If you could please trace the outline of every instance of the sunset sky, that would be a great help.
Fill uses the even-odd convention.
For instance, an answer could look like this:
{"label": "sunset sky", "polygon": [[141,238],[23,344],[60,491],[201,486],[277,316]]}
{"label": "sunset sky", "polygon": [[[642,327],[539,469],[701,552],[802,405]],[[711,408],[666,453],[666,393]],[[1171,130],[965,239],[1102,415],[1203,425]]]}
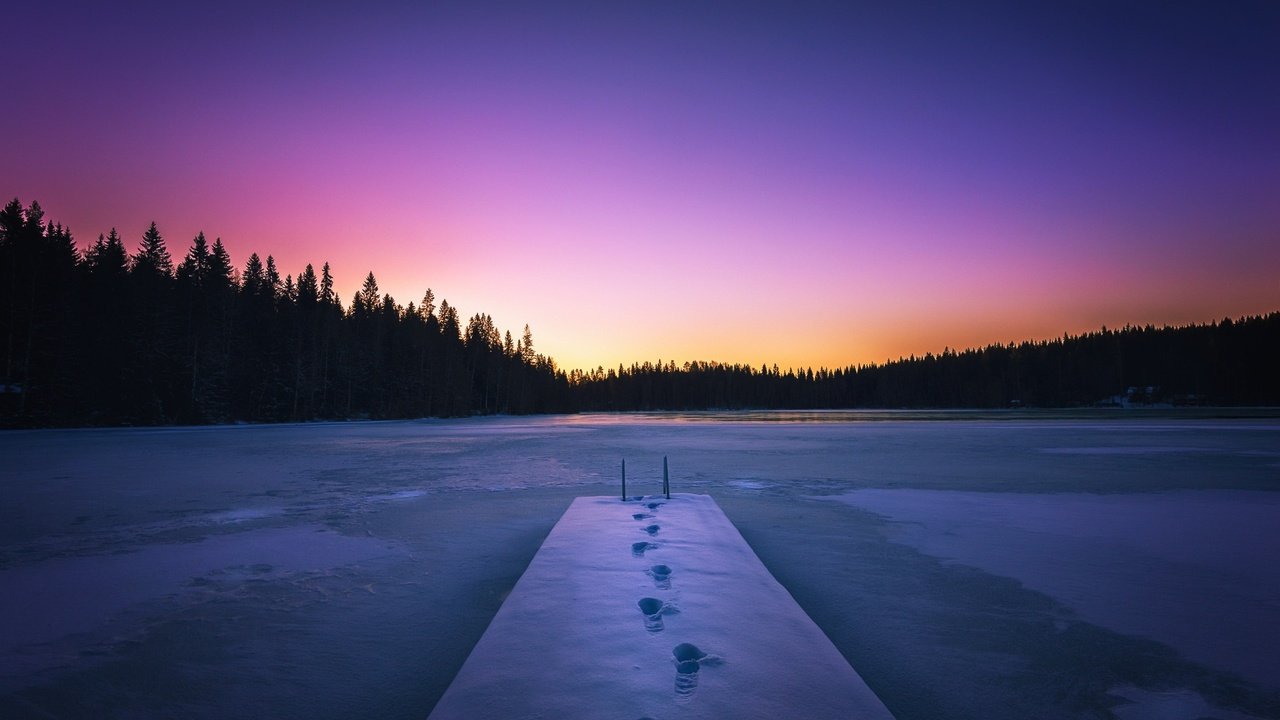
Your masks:
{"label": "sunset sky", "polygon": [[835,366],[1129,324],[1181,324],[1280,310],[1280,2],[1025,2],[1004,3],[519,2],[281,3],[15,3],[3,13],[0,197],[40,201],[50,219],[69,225],[82,247],[115,226],[132,251],[153,219],[179,259],[198,230],[222,238],[239,268],[252,252],[274,256],[283,274],[330,261],[345,305],[369,270],[399,303],[418,302],[428,286],[467,316],[483,311],[515,335],[529,323],[538,349],[566,368],[694,359],[788,366]]}

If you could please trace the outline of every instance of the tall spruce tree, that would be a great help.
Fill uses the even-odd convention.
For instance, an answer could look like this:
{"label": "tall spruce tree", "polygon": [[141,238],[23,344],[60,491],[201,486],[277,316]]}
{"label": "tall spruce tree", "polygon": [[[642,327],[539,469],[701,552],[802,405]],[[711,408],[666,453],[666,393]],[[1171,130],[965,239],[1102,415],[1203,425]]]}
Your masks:
{"label": "tall spruce tree", "polygon": [[81,358],[92,358],[83,387],[85,407],[80,416],[87,422],[113,424],[127,420],[124,409],[129,405],[130,383],[128,372],[130,366],[129,265],[128,253],[116,229],[112,228],[106,236],[100,235],[84,256],[83,269],[84,281],[78,315],[81,321],[79,333],[80,348],[77,352]]}

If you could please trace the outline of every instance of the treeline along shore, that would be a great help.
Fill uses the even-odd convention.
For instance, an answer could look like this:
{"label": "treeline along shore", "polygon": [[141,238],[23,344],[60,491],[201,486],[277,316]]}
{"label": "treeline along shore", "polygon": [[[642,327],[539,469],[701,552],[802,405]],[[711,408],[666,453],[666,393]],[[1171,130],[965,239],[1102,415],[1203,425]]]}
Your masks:
{"label": "treeline along shore", "polygon": [[131,253],[114,229],[80,251],[68,229],[47,220],[38,202],[25,207],[15,198],[0,213],[0,424],[11,427],[184,424],[643,410],[752,409],[1071,407],[1105,404],[1280,406],[1280,312],[1185,327],[1133,327],[900,359],[892,362],[831,369],[760,367],[710,362],[646,362],[606,369],[564,371],[536,349],[528,325],[515,339],[481,312],[462,322],[459,310],[427,289],[421,301],[402,305],[380,292],[373,272],[346,305],[336,296],[329,264],[282,275],[272,257],[253,255],[237,270],[220,240],[197,235],[181,258],[175,258],[153,223]]}

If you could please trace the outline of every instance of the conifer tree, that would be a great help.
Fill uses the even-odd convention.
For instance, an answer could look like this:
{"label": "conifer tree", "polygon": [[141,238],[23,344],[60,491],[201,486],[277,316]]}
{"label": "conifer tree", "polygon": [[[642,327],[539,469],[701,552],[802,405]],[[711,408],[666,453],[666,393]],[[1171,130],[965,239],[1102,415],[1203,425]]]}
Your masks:
{"label": "conifer tree", "polygon": [[182,396],[176,376],[177,341],[176,320],[172,303],[172,260],[163,237],[153,221],[144,233],[138,250],[133,256],[130,267],[131,299],[131,314],[134,324],[131,334],[132,345],[130,374],[136,381],[136,390],[132,395],[135,400],[128,414],[136,421],[146,423],[166,422],[174,419],[175,398]]}
{"label": "conifer tree", "polygon": [[128,372],[130,361],[129,255],[116,229],[112,228],[106,236],[101,235],[84,256],[84,284],[81,305],[78,356],[93,358],[91,371],[85,374],[87,380],[82,389],[86,405],[83,416],[88,423],[123,423],[130,392]]}
{"label": "conifer tree", "polygon": [[219,237],[215,239],[211,252],[210,263],[210,280],[222,289],[230,289],[234,284],[234,269],[230,256]]}
{"label": "conifer tree", "polygon": [[323,265],[322,270],[322,277],[320,285],[320,301],[326,304],[333,305],[337,303],[337,299],[334,293],[333,286],[333,280],[330,269],[330,264],[326,261]]}
{"label": "conifer tree", "polygon": [[521,341],[523,358],[526,363],[531,364],[535,361],[536,357],[533,347],[533,340],[531,331],[529,325],[525,324]]}
{"label": "conifer tree", "polygon": [[311,307],[318,303],[319,299],[319,286],[312,264],[307,264],[303,272],[299,274],[297,286],[297,299],[300,307]]}
{"label": "conifer tree", "polygon": [[173,266],[171,257],[162,236],[153,221],[145,232],[138,252],[133,258],[133,269],[135,273],[144,276],[161,276],[166,278],[173,275]]}
{"label": "conifer tree", "polygon": [[112,228],[107,236],[100,234],[94,244],[85,255],[86,269],[92,274],[102,277],[113,277],[122,278],[127,276],[128,268],[128,254],[115,228]]}
{"label": "conifer tree", "polygon": [[371,315],[375,309],[379,307],[380,303],[380,297],[378,285],[373,273],[369,272],[363,284],[361,289],[356,296],[353,305],[353,311],[358,307],[360,311],[366,315]]}
{"label": "conifer tree", "polygon": [[440,307],[440,315],[441,333],[446,339],[457,340],[461,339],[460,334],[461,330],[457,311],[448,304],[447,300],[442,300]]}
{"label": "conifer tree", "polygon": [[264,280],[265,290],[273,300],[281,295],[283,291],[283,283],[281,279],[272,256],[268,254],[264,275]]}
{"label": "conifer tree", "polygon": [[261,260],[255,251],[249,257],[241,277],[241,290],[244,295],[253,296],[259,296],[266,291],[267,280],[264,267]]}
{"label": "conifer tree", "polygon": [[231,325],[234,298],[229,257],[219,238],[210,249],[204,233],[199,232],[175,273],[176,301],[183,313],[185,324],[182,370],[186,380],[187,393],[184,402],[175,410],[192,421],[218,421],[230,418],[231,408],[228,398],[230,377]]}
{"label": "conifer tree", "polygon": [[429,319],[434,315],[435,309],[435,295],[431,288],[426,289],[422,302],[419,309],[424,319]]}

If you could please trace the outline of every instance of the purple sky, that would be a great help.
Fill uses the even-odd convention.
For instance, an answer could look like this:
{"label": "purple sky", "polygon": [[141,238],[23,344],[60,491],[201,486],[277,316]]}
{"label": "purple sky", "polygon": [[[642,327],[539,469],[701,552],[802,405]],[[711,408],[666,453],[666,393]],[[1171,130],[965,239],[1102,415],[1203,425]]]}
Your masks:
{"label": "purple sky", "polygon": [[50,218],[70,225],[81,245],[116,226],[132,249],[153,219],[179,256],[198,230],[222,238],[240,267],[251,252],[274,255],[284,273],[330,261],[345,303],[369,270],[400,303],[420,300],[427,286],[468,314],[484,310],[503,328],[533,327],[537,348],[570,368],[672,358],[831,366],[1120,325],[1198,322],[1280,309],[1280,9],[1276,2],[920,3],[589,3],[212,4],[40,3],[6,9],[0,52],[9,89],[0,125],[8,141],[0,167],[0,197],[40,201]]}

